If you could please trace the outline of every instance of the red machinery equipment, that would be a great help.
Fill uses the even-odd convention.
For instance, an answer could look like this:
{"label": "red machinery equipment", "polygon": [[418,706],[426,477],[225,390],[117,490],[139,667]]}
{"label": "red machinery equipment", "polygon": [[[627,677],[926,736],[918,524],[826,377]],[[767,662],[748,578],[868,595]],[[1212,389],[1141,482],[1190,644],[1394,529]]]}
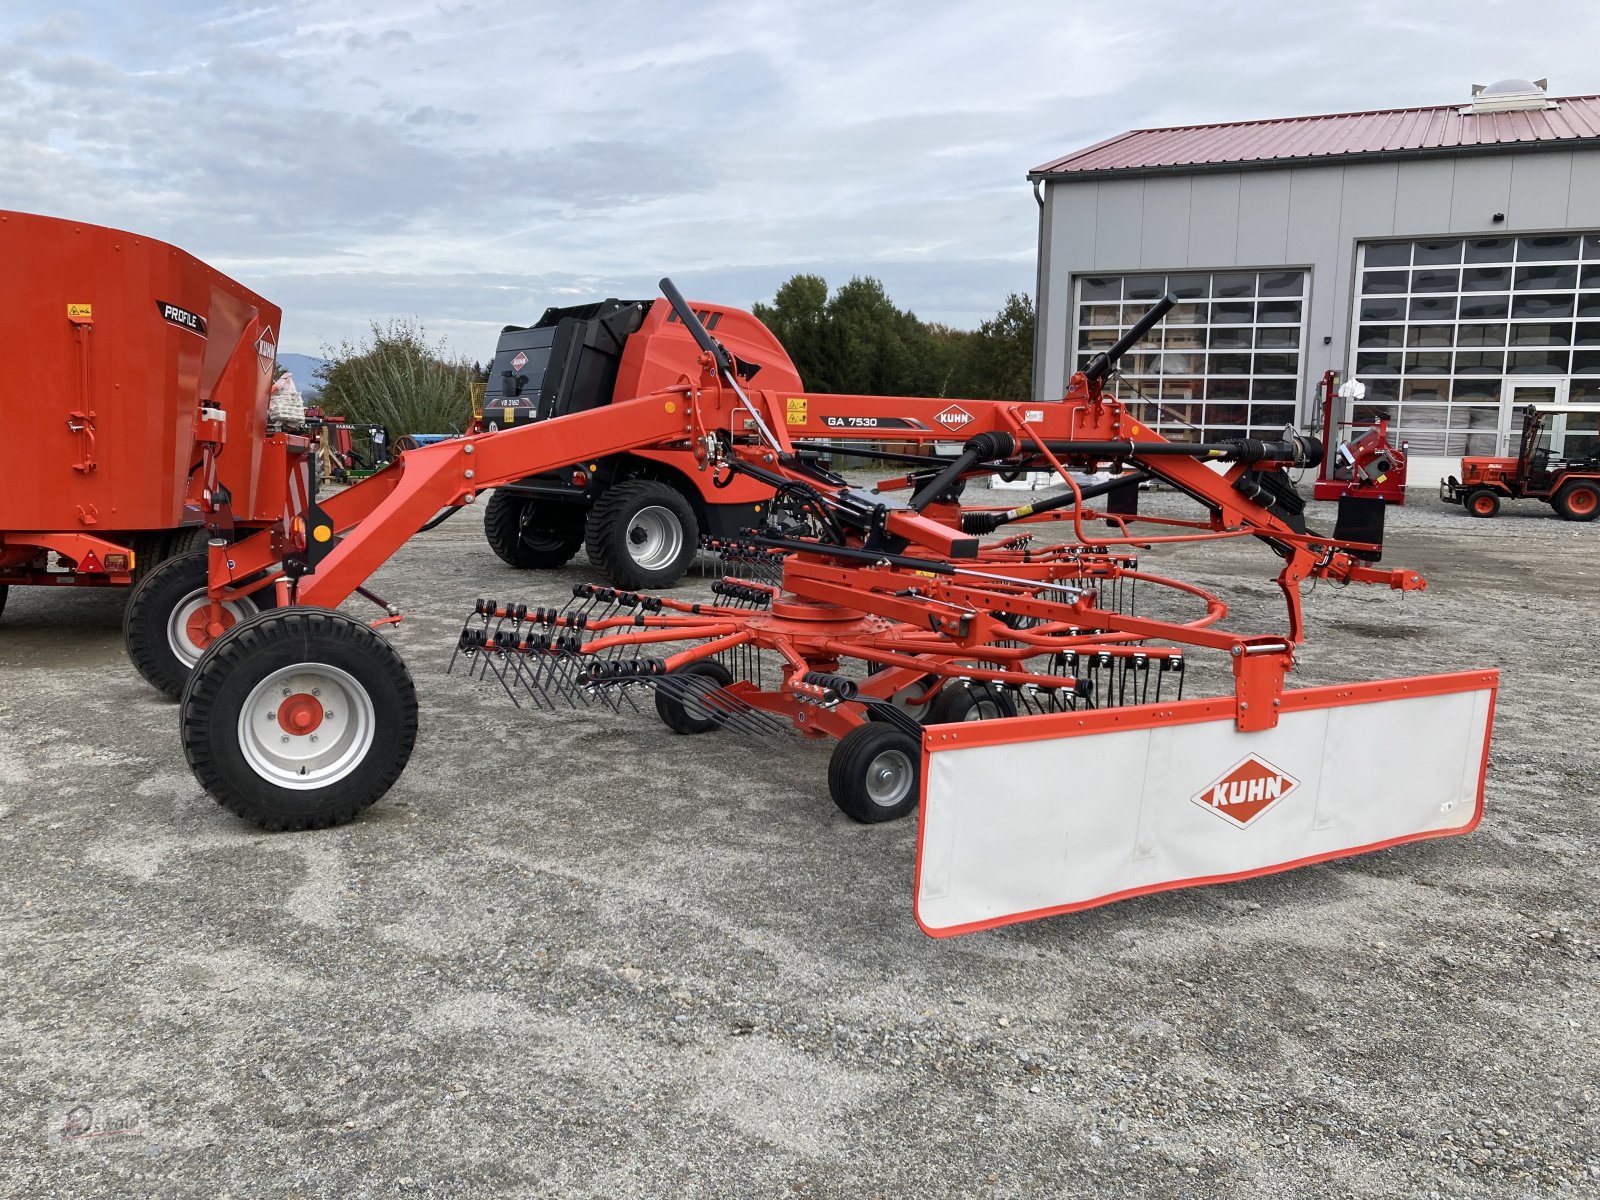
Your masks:
{"label": "red machinery equipment", "polygon": [[[782,728],[837,740],[827,775],[835,803],[857,821],[893,819],[921,803],[916,914],[929,933],[958,933],[1185,885],[1239,878],[1473,828],[1480,816],[1497,672],[1492,670],[1305,689],[1285,687],[1303,633],[1299,589],[1308,578],[1421,590],[1419,575],[1366,565],[1372,549],[1308,531],[1286,468],[1314,463],[1322,449],[1312,438],[1171,444],[1101,391],[1111,364],[1172,306],[1170,297],[1074,378],[1063,402],[1044,404],[836,396],[745,389],[734,363],[667,279],[661,282],[679,321],[661,324],[650,351],[681,368],[677,379],[628,401],[406,452],[388,469],[307,511],[305,523],[212,549],[212,592],[220,597],[276,577],[281,608],[239,623],[214,641],[185,687],[180,724],[186,756],[203,787],[229,810],[269,828],[309,828],[348,820],[381,796],[403,770],[417,734],[416,689],[398,654],[369,626],[333,610],[417,528],[482,491],[587,456],[665,445],[692,451],[715,483],[747,480],[777,492],[782,520],[722,549],[732,569],[702,604],[584,584],[561,609],[480,600],[458,638],[456,655],[538,707],[580,703],[632,706],[643,688],[668,726],[683,733]],[[1280,557],[1287,630],[1261,636],[1223,630],[1226,604],[1199,588],[1139,571],[1133,546],[1254,537]],[[878,438],[889,419],[899,440],[967,439],[958,456],[918,461],[907,501],[849,485],[818,458],[824,446]],[[1085,501],[1155,477],[1199,501],[1204,520],[1112,516],[1120,536],[1088,536],[1085,522],[1107,519]],[[1051,467],[1069,491],[1018,509],[961,509],[957,485],[971,475]],[[1035,547],[1027,536],[981,541],[1010,523],[1069,523],[1076,540]],[[1201,651],[1218,691],[1211,697],[1181,698],[1189,651]],[[1080,488],[1066,469],[1133,467],[1103,484]],[[1189,613],[1139,615],[1131,602],[1154,591],[1161,606],[1194,605]],[[1354,759],[1387,764],[1381,787],[1346,770]],[[1134,520],[1171,532],[1130,534]]]}
{"label": "red machinery equipment", "polygon": [[[0,253],[13,281],[0,298],[0,343],[8,348],[1,399],[7,434],[0,444],[0,608],[10,585],[124,586],[171,555],[204,554],[207,503],[214,526],[261,528],[281,521],[292,504],[287,496],[310,442],[267,426],[267,403],[281,315],[278,308],[184,252],[163,243],[121,231],[35,215],[0,211]],[[195,600],[208,607],[202,556],[171,616],[182,626],[193,617]],[[225,625],[258,609],[250,594],[228,598],[218,619]]]}
{"label": "red machinery equipment", "polygon": [[[563,567],[583,546],[591,562],[611,584],[632,589],[667,587],[677,581],[695,560],[701,535],[724,539],[761,520],[772,490],[743,477],[714,488],[688,447],[651,445],[619,454],[587,456],[496,488],[485,507],[484,524],[487,541],[502,560],[519,569]],[[532,327],[508,326],[501,332],[482,402],[484,428],[508,430],[631,398],[676,381],[684,366],[673,355],[662,356],[661,329],[679,319],[664,302],[608,299],[600,303],[548,309]],[[782,345],[757,318],[736,309],[702,304],[695,314],[727,349],[741,378],[772,390],[801,391],[801,381]]]}
{"label": "red machinery equipment", "polygon": [[1513,456],[1463,456],[1461,479],[1451,476],[1440,483],[1440,498],[1447,503],[1459,503],[1472,517],[1491,518],[1498,514],[1503,500],[1531,498],[1545,501],[1564,519],[1581,522],[1595,520],[1600,508],[1600,404],[1534,404],[1525,407],[1517,453]]}
{"label": "red machinery equipment", "polygon": [[1337,500],[1346,496],[1378,500],[1397,505],[1404,505],[1407,470],[1406,444],[1391,445],[1388,438],[1389,428],[1387,414],[1379,414],[1335,422],[1335,409],[1340,398],[1354,403],[1360,396],[1348,394],[1347,389],[1362,387],[1358,382],[1339,387],[1337,372],[1325,371],[1320,384],[1324,399],[1322,428],[1325,437],[1334,447],[1333,453],[1324,456],[1312,493],[1317,500]]}

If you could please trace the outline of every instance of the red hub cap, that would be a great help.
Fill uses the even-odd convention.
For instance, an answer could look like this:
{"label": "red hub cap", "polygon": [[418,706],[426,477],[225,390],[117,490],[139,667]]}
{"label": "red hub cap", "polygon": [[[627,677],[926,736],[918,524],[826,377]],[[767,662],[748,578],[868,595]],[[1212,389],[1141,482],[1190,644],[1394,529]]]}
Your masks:
{"label": "red hub cap", "polygon": [[202,604],[191,613],[185,623],[185,632],[192,645],[202,650],[208,648],[214,640],[237,622],[233,613],[224,608],[220,611],[220,621],[213,623],[209,604]]}
{"label": "red hub cap", "polygon": [[1568,508],[1575,513],[1587,514],[1595,510],[1597,503],[1596,493],[1584,488],[1579,488],[1574,491],[1568,500]]}
{"label": "red hub cap", "polygon": [[303,692],[292,695],[284,700],[277,710],[277,723],[285,733],[302,737],[313,732],[322,724],[324,710],[319,699]]}

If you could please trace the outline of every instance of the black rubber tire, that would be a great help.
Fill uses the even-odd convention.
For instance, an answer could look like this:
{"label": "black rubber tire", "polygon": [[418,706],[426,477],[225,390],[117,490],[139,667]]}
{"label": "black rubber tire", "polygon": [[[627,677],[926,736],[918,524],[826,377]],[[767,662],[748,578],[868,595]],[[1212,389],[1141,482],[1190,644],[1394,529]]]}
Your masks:
{"label": "black rubber tire", "polygon": [[[236,625],[213,644],[194,669],[181,701],[180,730],[185,756],[199,783],[217,803],[243,819],[270,830],[298,830],[324,827],[348,822],[386,793],[404,769],[417,741],[418,705],[414,684],[403,661],[388,641],[361,622],[334,610],[292,608],[262,613]],[[241,714],[253,691],[277,672],[295,667],[335,668],[353,681],[370,703],[370,740],[346,773],[321,787],[293,788],[280,785],[252,765],[240,741]]]}
{"label": "black rubber tire", "polygon": [[[699,531],[695,514],[688,500],[670,485],[655,480],[631,479],[612,486],[597,501],[589,514],[585,547],[589,558],[612,585],[629,590],[647,590],[670,586],[683,576],[698,555]],[[645,510],[664,510],[676,523],[680,543],[675,554],[664,562],[640,562],[630,539],[630,526]]]}
{"label": "black rubber tire", "polygon": [[145,532],[118,536],[133,553],[135,559],[131,585],[137,586],[153,569],[170,556],[167,549],[168,535],[163,532]]}
{"label": "black rubber tire", "polygon": [[924,724],[942,724],[1013,717],[1018,715],[1013,700],[1004,690],[987,683],[978,682],[965,685],[953,682],[945,685],[930,703]]}
{"label": "black rubber tire", "polygon": [[[688,735],[708,733],[721,728],[720,722],[703,714],[703,710],[691,702],[687,704],[658,690],[655,696],[656,711],[661,720],[676,733]],[[713,660],[707,659],[690,663],[672,674],[682,676],[703,676],[714,680],[717,687],[725,687],[733,682],[733,675],[725,666]]]}
{"label": "black rubber tire", "polygon": [[[1553,498],[1552,504],[1558,514],[1566,520],[1581,522],[1593,521],[1600,512],[1600,486],[1585,479],[1565,484]],[[1573,503],[1575,499],[1579,502],[1575,508]]]}
{"label": "black rubber tire", "polygon": [[167,537],[163,553],[163,557],[176,557],[207,550],[211,535],[209,530],[203,526],[191,526],[172,531]]}
{"label": "black rubber tire", "polygon": [[584,542],[584,511],[576,505],[554,504],[497,488],[485,508],[484,525],[487,542],[499,558],[516,569],[550,569],[562,567],[572,559]]}
{"label": "black rubber tire", "polygon": [[[180,657],[170,642],[168,624],[177,610],[207,588],[208,552],[204,551],[163,560],[133,588],[124,611],[123,634],[125,648],[134,666],[149,683],[174,700],[181,696],[191,671],[204,647],[192,647],[192,657]],[[236,603],[235,621],[241,621],[275,605],[275,587],[269,586]]]}
{"label": "black rubber tire", "polygon": [[1477,488],[1464,497],[1463,506],[1470,516],[1485,519],[1492,518],[1498,514],[1500,506],[1500,496],[1490,488]]}
{"label": "black rubber tire", "polygon": [[[920,799],[921,746],[918,741],[895,725],[885,722],[868,722],[854,728],[837,744],[830,759],[828,773],[829,791],[836,806],[847,816],[858,823],[871,824],[900,819],[915,809]],[[888,784],[890,794],[874,797],[874,784],[881,788]],[[885,780],[878,774],[883,771],[892,771],[899,775],[899,779]]]}
{"label": "black rubber tire", "polygon": [[8,596],[9,590],[9,585],[0,585],[0,614],[3,614]]}

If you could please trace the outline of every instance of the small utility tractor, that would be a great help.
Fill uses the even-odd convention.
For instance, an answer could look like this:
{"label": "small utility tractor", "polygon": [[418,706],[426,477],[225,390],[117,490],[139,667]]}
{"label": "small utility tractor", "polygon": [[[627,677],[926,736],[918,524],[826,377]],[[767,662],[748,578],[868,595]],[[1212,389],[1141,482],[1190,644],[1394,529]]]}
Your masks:
{"label": "small utility tractor", "polygon": [[[1461,504],[1471,516],[1487,519],[1498,515],[1503,501],[1530,498],[1546,502],[1566,520],[1588,522],[1600,514],[1600,438],[1592,431],[1600,421],[1600,403],[1528,405],[1524,410],[1518,453],[1513,457],[1463,457],[1461,479],[1451,476],[1440,483],[1440,500]],[[1573,417],[1591,427],[1586,433],[1573,427]],[[1560,438],[1560,452],[1552,450],[1553,439]]]}
{"label": "small utility tractor", "polygon": [[[584,582],[560,605],[479,598],[449,648],[452,664],[499,688],[535,722],[572,707],[653,715],[683,735],[788,733],[834,741],[826,788],[849,819],[877,823],[920,809],[915,914],[925,931],[943,936],[1086,907],[1133,895],[1251,876],[1472,829],[1480,818],[1497,677],[1495,669],[1297,689],[1286,685],[1302,639],[1301,586],[1314,579],[1418,591],[1426,585],[1415,572],[1373,566],[1379,547],[1309,530],[1288,470],[1318,463],[1321,443],[1287,429],[1281,439],[1170,443],[1102,388],[1117,359],[1168,311],[1170,296],[1074,377],[1060,402],[1032,403],[805,394],[754,318],[686,300],[664,279],[664,295],[628,337],[610,403],[557,407],[544,419],[403,451],[389,467],[321,502],[292,492],[280,523],[241,540],[210,542],[208,599],[191,630],[210,644],[181,688],[180,739],[197,781],[223,807],[268,829],[308,829],[350,820],[380,798],[402,773],[416,741],[419,705],[412,675],[380,631],[400,610],[361,586],[409,537],[498,488],[612,459],[677,454],[717,495],[749,497],[751,523],[735,537],[708,540],[727,568],[700,601]],[[1139,570],[1137,548],[1250,538],[1275,557],[1288,620],[1282,632],[1248,633],[1226,629],[1227,604],[1202,588]],[[1065,491],[1013,508],[962,507],[965,479],[1037,468],[1054,471]],[[1194,519],[1108,514],[1091,500],[1158,479],[1199,504]],[[843,449],[906,465],[906,474],[868,490],[832,472],[827,456]],[[279,607],[227,625],[225,604],[270,585]],[[927,450],[958,441],[955,455],[871,450],[886,434]],[[370,625],[337,608],[357,592],[384,609]],[[1384,763],[1381,778],[1349,769],[1354,761]],[[1112,477],[1084,486],[1073,475],[1103,469]],[[171,621],[149,608],[153,629]]]}
{"label": "small utility tractor", "polygon": [[[760,523],[774,493],[771,487],[743,476],[715,485],[687,446],[645,446],[622,453],[575,457],[571,463],[497,487],[485,507],[485,535],[494,552],[509,565],[522,569],[562,567],[583,547],[593,565],[615,586],[634,589],[668,587],[677,581],[697,558],[702,536],[724,539]],[[626,400],[674,381],[683,364],[660,354],[659,329],[679,319],[665,303],[609,299],[594,305],[549,309],[533,327],[508,326],[501,332],[483,402],[483,426],[488,430],[517,428]],[[802,384],[787,353],[771,332],[752,315],[735,309],[702,305],[695,314],[730,352],[739,378],[748,383],[759,374],[762,387],[800,393]]]}

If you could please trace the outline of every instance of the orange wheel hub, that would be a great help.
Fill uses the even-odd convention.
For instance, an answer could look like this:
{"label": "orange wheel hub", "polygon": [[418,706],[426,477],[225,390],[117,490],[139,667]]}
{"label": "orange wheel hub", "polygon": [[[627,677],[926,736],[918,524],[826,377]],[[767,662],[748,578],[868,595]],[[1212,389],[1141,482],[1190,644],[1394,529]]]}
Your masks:
{"label": "orange wheel hub", "polygon": [[221,610],[219,623],[213,625],[209,605],[202,604],[191,613],[185,624],[185,632],[192,644],[202,650],[208,648],[214,640],[236,623],[235,615],[225,608]]}
{"label": "orange wheel hub", "polygon": [[1570,510],[1575,513],[1587,514],[1595,510],[1597,503],[1596,493],[1580,488],[1569,497],[1567,503]]}
{"label": "orange wheel hub", "polygon": [[314,732],[322,723],[324,711],[320,700],[304,692],[288,696],[277,709],[277,725],[287,734],[303,736]]}

